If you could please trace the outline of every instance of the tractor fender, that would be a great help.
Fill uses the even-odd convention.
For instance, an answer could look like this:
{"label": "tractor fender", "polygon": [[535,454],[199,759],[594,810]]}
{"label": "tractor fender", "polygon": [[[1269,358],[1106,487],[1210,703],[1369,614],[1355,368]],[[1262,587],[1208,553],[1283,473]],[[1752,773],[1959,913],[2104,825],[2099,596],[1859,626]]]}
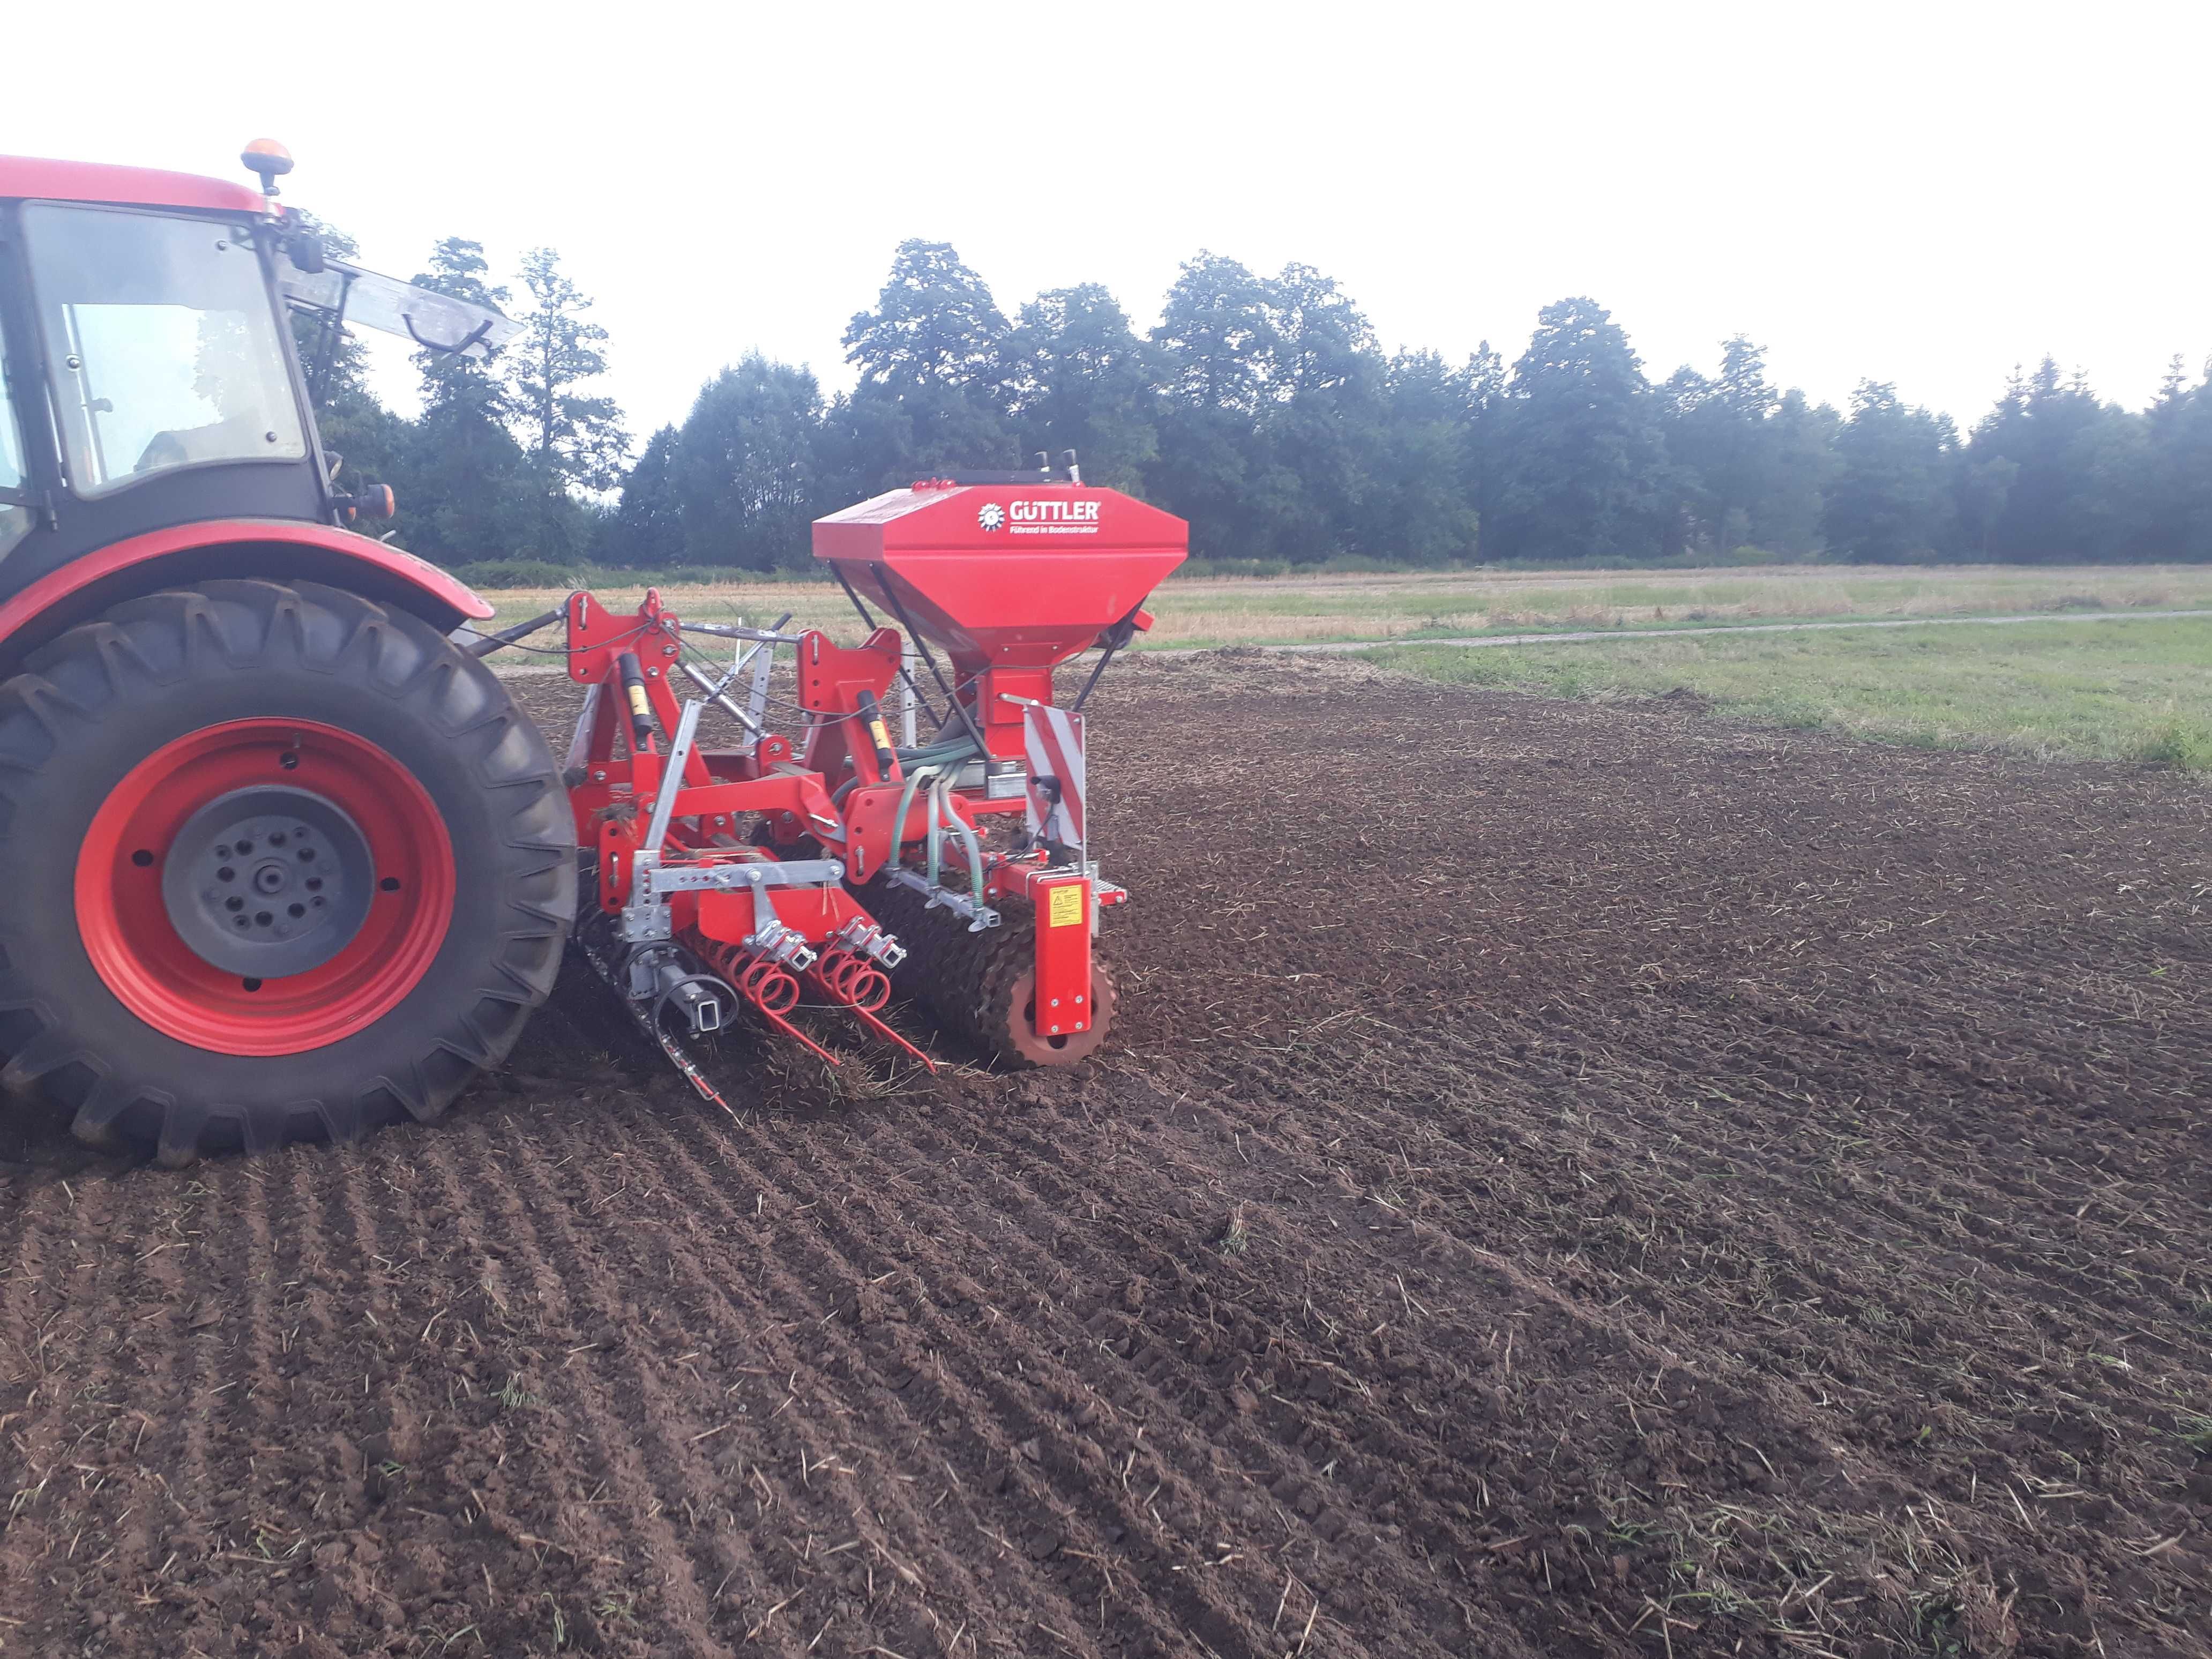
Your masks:
{"label": "tractor fender", "polygon": [[196,522],[127,538],[81,556],[39,578],[0,605],[0,673],[13,672],[29,653],[76,624],[130,599],[203,580],[253,577],[321,582],[410,612],[441,631],[494,616],[494,608],[463,583],[426,561],[370,538],[331,526],[297,520],[240,519]]}

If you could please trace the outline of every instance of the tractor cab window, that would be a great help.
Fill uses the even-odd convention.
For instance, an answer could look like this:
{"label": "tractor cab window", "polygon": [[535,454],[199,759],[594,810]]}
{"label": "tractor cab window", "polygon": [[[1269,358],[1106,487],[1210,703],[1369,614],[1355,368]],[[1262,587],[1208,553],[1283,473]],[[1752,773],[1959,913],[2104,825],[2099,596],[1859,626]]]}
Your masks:
{"label": "tractor cab window", "polygon": [[9,374],[9,363],[4,338],[0,338],[0,556],[3,556],[33,528],[33,520],[20,428],[11,397],[15,386]]}
{"label": "tractor cab window", "polygon": [[220,222],[34,204],[24,209],[23,219],[66,470],[74,492],[87,498],[109,495],[154,474],[188,465],[256,459],[301,459],[307,449],[271,301],[248,230]]}

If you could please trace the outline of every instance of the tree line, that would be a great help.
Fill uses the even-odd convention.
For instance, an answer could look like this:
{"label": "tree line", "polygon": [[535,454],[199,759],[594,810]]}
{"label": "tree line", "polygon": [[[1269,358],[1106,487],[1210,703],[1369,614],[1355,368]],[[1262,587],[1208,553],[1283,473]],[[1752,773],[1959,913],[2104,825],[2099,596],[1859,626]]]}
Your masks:
{"label": "tree line", "polygon": [[[854,317],[843,338],[857,384],[827,396],[811,370],[751,354],[708,380],[684,419],[652,433],[634,461],[619,409],[597,392],[607,337],[550,249],[524,258],[520,337],[488,362],[418,353],[424,408],[410,422],[376,404],[355,347],[342,353],[322,410],[327,444],[399,495],[405,544],[450,564],[511,559],[650,568],[765,570],[805,562],[811,520],[881,490],[953,471],[1030,466],[1037,452],[1078,451],[1086,480],[1131,490],[1191,520],[1194,553],[1289,565],[1347,558],[1415,565],[1474,561],[1612,564],[1753,557],[2043,562],[2212,559],[2212,368],[2192,380],[2178,356],[2148,409],[2127,410],[2049,359],[2012,377],[1993,408],[1966,434],[1884,382],[1862,381],[1842,411],[1769,381],[1763,348],[1740,336],[1723,343],[1711,373],[1686,366],[1654,382],[1620,324],[1588,297],[1545,306],[1526,348],[1510,363],[1486,342],[1463,363],[1424,349],[1385,353],[1367,319],[1332,277],[1296,263],[1271,276],[1207,252],[1183,264],[1155,328],[1140,334],[1109,290],[1091,283],[1042,293],[1010,318],[949,244],[903,242],[874,307]],[[446,239],[416,282],[507,308],[477,242]]]}

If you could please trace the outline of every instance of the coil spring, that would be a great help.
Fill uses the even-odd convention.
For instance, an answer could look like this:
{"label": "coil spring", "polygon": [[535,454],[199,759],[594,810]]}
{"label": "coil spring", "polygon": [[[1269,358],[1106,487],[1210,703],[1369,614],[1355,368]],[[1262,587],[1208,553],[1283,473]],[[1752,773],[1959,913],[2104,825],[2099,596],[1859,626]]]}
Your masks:
{"label": "coil spring", "polygon": [[799,1000],[800,987],[796,978],[780,964],[738,946],[694,933],[688,941],[695,951],[720,973],[740,994],[769,1013],[781,1015],[788,1012]]}
{"label": "coil spring", "polygon": [[809,971],[832,1000],[872,1013],[882,1008],[890,998],[891,988],[888,975],[869,958],[842,947],[827,950]]}

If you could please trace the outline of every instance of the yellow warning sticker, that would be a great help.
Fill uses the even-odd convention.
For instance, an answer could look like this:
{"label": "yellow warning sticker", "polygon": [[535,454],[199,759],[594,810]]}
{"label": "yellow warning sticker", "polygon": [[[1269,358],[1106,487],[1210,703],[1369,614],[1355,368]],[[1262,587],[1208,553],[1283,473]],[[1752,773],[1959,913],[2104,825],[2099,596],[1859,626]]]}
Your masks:
{"label": "yellow warning sticker", "polygon": [[1053,887],[1050,891],[1048,910],[1048,927],[1055,927],[1081,923],[1085,921],[1084,887],[1081,883],[1070,883]]}

